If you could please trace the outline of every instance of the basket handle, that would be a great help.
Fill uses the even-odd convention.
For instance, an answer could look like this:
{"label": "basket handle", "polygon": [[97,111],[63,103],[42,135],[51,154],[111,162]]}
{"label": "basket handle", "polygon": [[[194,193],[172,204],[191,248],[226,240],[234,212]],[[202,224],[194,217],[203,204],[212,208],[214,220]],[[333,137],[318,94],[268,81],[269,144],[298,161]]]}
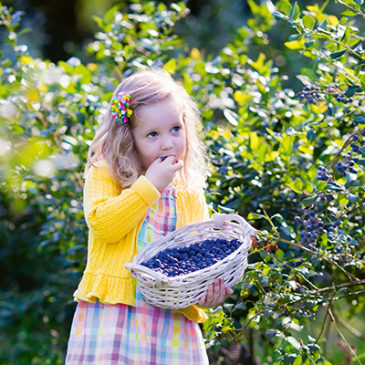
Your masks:
{"label": "basket handle", "polygon": [[215,213],[212,218],[216,227],[221,228],[222,228],[225,222],[231,220],[231,221],[235,221],[241,225],[243,232],[243,234],[245,234],[256,237],[257,233],[257,230],[250,225],[245,219],[240,216],[236,214],[227,214]]}
{"label": "basket handle", "polygon": [[134,276],[139,273],[140,273],[144,274],[148,276],[148,279],[151,279],[154,286],[159,286],[162,284],[167,284],[168,282],[165,277],[161,274],[155,271],[150,269],[143,265],[130,263],[126,263],[125,266],[131,273]]}

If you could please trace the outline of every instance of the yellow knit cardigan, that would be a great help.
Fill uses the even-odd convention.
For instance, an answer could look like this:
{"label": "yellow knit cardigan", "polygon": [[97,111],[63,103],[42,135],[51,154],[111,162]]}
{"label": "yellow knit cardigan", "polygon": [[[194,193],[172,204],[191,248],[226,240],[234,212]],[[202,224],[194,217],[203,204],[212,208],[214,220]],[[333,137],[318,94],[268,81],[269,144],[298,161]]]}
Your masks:
{"label": "yellow knit cardigan", "polygon": [[[136,290],[136,281],[124,266],[127,262],[131,262],[137,251],[137,236],[149,208],[160,197],[160,193],[144,175],[140,176],[130,188],[121,189],[111,176],[108,168],[104,162],[97,167],[91,167],[86,176],[84,191],[84,212],[86,221],[89,228],[87,265],[80,283],[74,294],[75,301],[81,300],[91,302],[99,301],[106,304],[113,304],[120,303],[135,306]],[[205,220],[209,218],[208,211],[203,192],[191,191],[179,185],[174,187],[176,201],[177,223],[177,229],[191,223]],[[205,321],[207,317],[203,310],[196,305],[177,311],[194,321],[200,323]]]}

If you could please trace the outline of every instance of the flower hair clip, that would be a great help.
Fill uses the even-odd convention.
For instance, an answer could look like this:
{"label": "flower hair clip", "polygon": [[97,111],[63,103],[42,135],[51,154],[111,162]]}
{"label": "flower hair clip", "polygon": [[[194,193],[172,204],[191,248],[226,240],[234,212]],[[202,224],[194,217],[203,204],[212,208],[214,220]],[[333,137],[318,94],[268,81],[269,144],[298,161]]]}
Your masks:
{"label": "flower hair clip", "polygon": [[111,107],[112,116],[118,124],[119,121],[122,125],[128,122],[128,118],[133,114],[133,110],[129,109],[130,101],[130,96],[126,94],[122,93],[120,93],[112,100]]}

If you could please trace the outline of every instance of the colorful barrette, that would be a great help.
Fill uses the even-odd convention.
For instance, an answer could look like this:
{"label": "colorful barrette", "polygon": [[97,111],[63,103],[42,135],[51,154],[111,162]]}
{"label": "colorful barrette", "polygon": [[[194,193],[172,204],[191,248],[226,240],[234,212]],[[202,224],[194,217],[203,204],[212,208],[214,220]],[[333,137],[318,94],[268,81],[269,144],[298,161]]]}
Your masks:
{"label": "colorful barrette", "polygon": [[128,122],[128,118],[133,114],[133,110],[129,109],[130,103],[130,96],[126,94],[122,93],[119,93],[112,101],[111,105],[111,109],[112,115],[116,122],[121,122],[119,123],[124,124]]}

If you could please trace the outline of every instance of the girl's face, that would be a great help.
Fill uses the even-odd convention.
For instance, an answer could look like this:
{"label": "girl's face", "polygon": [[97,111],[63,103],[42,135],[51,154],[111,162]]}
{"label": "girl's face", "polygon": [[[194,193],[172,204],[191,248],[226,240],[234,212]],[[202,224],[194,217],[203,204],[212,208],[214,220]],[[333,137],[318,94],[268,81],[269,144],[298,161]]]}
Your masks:
{"label": "girl's face", "polygon": [[183,121],[181,108],[173,100],[169,99],[164,102],[139,107],[138,113],[132,133],[134,138],[135,146],[144,170],[147,170],[152,162],[162,157],[173,156],[178,160],[185,160],[186,139],[185,126]]}

